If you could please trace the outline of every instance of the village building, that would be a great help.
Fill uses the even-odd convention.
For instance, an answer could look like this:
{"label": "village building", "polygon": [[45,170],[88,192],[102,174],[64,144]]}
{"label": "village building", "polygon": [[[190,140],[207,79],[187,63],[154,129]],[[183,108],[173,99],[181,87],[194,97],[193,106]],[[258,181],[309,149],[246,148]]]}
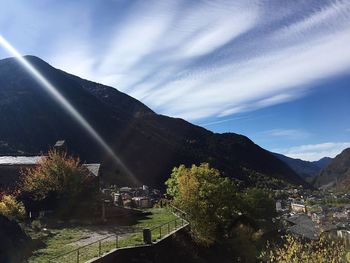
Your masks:
{"label": "village building", "polygon": [[301,215],[295,215],[285,219],[285,221],[287,229],[286,228],[287,233],[291,233],[291,234],[299,236],[303,238],[312,240],[316,240],[318,239],[320,234],[320,230],[315,222],[312,221],[308,216],[304,214],[299,214]]}
{"label": "village building", "polygon": [[335,218],[339,220],[348,220],[349,218],[349,213],[348,215],[347,211],[340,211],[338,212],[334,212],[333,214],[333,218]]}
{"label": "village building", "polygon": [[306,213],[307,209],[306,210],[306,205],[302,203],[294,202],[292,202],[291,205],[291,210],[296,213]]}
{"label": "village building", "polygon": [[[35,167],[42,156],[0,156],[0,190],[10,189],[14,189],[20,180],[23,170],[27,168],[31,168]],[[100,163],[89,163],[87,164],[82,164],[83,167],[87,168],[89,175],[100,178]],[[54,148],[58,150],[66,150],[66,144],[64,140],[60,140],[55,143]]]}
{"label": "village building", "polygon": [[136,206],[136,207],[141,208],[150,208],[152,207],[152,203],[150,198],[146,196],[142,197],[133,197],[132,199],[133,201]]}
{"label": "village building", "polygon": [[316,223],[319,224],[321,224],[325,219],[325,214],[321,212],[317,213],[312,213],[311,216],[311,220]]}
{"label": "village building", "polygon": [[282,206],[281,200],[277,200],[275,205],[277,213],[278,212],[279,212],[283,211]]}

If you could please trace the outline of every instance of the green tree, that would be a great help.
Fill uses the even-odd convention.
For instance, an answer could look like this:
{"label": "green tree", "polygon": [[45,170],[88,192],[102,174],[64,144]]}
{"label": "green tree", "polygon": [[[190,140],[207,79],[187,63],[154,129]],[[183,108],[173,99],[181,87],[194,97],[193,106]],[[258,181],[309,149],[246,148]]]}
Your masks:
{"label": "green tree", "polygon": [[270,197],[269,193],[265,190],[257,188],[248,188],[242,195],[242,211],[244,211],[250,216],[253,218],[258,219],[270,219],[276,216],[275,204],[274,200]]}
{"label": "green tree", "polygon": [[68,153],[51,150],[48,154],[39,161],[35,168],[29,168],[24,170],[19,188],[20,193],[27,203],[33,204],[45,204],[46,208],[54,210],[59,215],[63,217],[70,217],[82,212],[89,207],[93,207],[95,201],[98,194],[98,182],[96,177],[90,175],[87,169],[81,165],[79,159],[66,155]]}
{"label": "green tree", "polygon": [[238,200],[236,187],[231,179],[222,177],[217,169],[211,168],[207,162],[198,166],[194,165],[190,168],[187,168],[183,165],[173,169],[171,176],[166,182],[167,187],[167,194],[174,198],[174,204],[186,212],[191,223],[191,229],[196,239],[201,242],[208,245],[222,239],[229,233],[229,229],[238,212],[236,208]]}

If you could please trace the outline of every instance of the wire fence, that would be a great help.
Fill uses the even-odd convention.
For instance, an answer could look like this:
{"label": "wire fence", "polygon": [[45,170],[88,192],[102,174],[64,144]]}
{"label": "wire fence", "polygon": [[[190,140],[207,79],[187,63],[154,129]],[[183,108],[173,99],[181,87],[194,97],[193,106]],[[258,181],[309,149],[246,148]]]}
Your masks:
{"label": "wire fence", "polygon": [[[147,243],[144,236],[143,230],[138,230],[134,232],[113,234],[91,243],[80,247],[73,250],[50,259],[48,263],[59,263],[63,262],[67,263],[72,262],[85,262],[94,258],[101,257],[107,253],[115,249],[126,247],[135,247],[144,245]],[[189,223],[183,218],[185,213],[177,208],[170,205],[170,209],[178,218],[150,229],[152,242],[153,243],[157,242],[168,236],[185,226]]]}

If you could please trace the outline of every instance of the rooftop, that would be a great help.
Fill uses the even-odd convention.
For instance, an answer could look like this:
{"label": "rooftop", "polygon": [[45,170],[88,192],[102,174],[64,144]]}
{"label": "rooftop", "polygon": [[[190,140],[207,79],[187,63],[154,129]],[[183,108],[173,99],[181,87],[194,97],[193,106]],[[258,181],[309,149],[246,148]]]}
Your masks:
{"label": "rooftop", "polygon": [[0,156],[0,165],[33,165],[37,163],[40,160],[41,156]]}
{"label": "rooftop", "polygon": [[91,174],[95,176],[99,176],[100,163],[99,165],[99,163],[96,163],[92,164],[83,164],[82,166],[88,169]]}
{"label": "rooftop", "polygon": [[61,147],[65,145],[65,140],[59,140],[55,143],[54,147]]}

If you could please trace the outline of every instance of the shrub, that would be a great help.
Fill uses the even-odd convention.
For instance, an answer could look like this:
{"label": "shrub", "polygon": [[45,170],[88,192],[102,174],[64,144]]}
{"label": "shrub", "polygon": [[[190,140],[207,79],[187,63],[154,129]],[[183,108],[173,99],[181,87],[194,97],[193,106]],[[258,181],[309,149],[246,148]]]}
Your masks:
{"label": "shrub", "polygon": [[25,208],[22,202],[18,202],[14,196],[10,195],[3,195],[0,202],[0,214],[4,215],[10,219],[20,220],[24,220],[26,215]]}
{"label": "shrub", "polygon": [[262,258],[268,262],[281,263],[300,263],[304,262],[313,263],[336,263],[341,262],[345,255],[345,247],[343,243],[339,241],[335,241],[327,238],[326,236],[322,235],[319,240],[314,240],[306,242],[299,238],[289,235],[285,236],[285,241],[282,245],[275,247],[268,244],[267,251],[262,254]]}
{"label": "shrub", "polygon": [[91,215],[91,208],[95,208],[98,195],[98,182],[96,177],[90,175],[87,169],[80,164],[80,160],[67,155],[67,153],[51,150],[48,154],[40,160],[35,168],[29,168],[23,171],[23,178],[19,188],[22,198],[27,206],[34,210],[53,210],[57,216],[68,219],[77,216],[83,216],[84,213]]}

